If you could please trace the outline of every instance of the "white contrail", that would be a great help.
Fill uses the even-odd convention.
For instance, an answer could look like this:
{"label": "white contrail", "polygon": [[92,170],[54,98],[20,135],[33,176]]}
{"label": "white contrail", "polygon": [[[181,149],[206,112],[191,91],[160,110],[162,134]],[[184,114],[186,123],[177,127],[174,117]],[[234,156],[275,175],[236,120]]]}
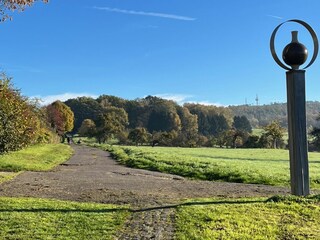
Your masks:
{"label": "white contrail", "polygon": [[139,11],[131,10],[120,9],[116,8],[102,7],[96,7],[95,5],[94,9],[103,10],[111,12],[121,13],[125,14],[138,15],[148,16],[155,17],[167,18],[177,20],[189,21],[193,21],[197,19],[195,18],[171,14],[162,13],[150,12]]}
{"label": "white contrail", "polygon": [[272,15],[266,15],[266,16],[278,19],[283,19],[283,17]]}

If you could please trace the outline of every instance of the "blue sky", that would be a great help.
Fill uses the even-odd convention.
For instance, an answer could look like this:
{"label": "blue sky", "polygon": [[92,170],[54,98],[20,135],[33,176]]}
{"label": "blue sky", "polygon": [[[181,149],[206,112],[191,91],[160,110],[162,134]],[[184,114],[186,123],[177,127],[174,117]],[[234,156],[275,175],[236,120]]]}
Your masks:
{"label": "blue sky", "polygon": [[[257,93],[261,104],[286,101],[285,71],[275,64],[269,50],[270,35],[276,26],[289,19],[300,19],[309,23],[320,34],[320,0],[274,0],[270,1],[256,0],[129,0],[51,0],[49,4],[38,3],[21,13],[13,13],[13,20],[0,24],[1,43],[0,48],[0,68],[12,77],[15,87],[20,88],[23,94],[32,97],[36,96],[48,101],[85,95],[95,97],[102,94],[114,95],[127,99],[133,99],[153,95],[176,100],[180,103],[187,102],[194,102],[225,105],[254,104]],[[277,51],[280,56],[283,48],[291,39],[290,31],[299,29],[299,40],[304,43],[312,54],[312,45],[311,38],[305,30],[296,24],[288,23],[280,29],[276,41]],[[307,99],[320,101],[320,60],[307,70]]]}

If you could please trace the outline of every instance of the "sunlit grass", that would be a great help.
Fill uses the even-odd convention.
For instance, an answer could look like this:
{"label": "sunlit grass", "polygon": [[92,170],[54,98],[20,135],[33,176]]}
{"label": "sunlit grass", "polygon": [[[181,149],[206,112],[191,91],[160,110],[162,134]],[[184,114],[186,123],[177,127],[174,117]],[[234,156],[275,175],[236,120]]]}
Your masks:
{"label": "sunlit grass", "polygon": [[26,170],[37,171],[46,171],[51,169],[61,163],[69,159],[73,153],[73,151],[70,146],[63,144],[44,144],[40,145],[35,145],[19,151],[13,152],[7,153],[9,154],[0,155],[0,171],[8,171],[17,172]]}
{"label": "sunlit grass", "polygon": [[320,204],[318,199],[309,199],[293,198],[289,197],[288,199],[283,198],[278,201],[266,201],[266,199],[209,199],[199,200],[191,202],[187,205],[181,206],[177,209],[177,216],[176,221],[177,225],[176,234],[176,239],[183,240],[202,239],[200,240],[223,239],[316,239],[320,239]]}
{"label": "sunlit grass", "polygon": [[15,198],[0,198],[0,239],[100,239],[114,239],[115,232],[121,227],[129,213],[126,207],[121,207],[112,205],[89,203],[81,203],[53,200],[37,199]]}
{"label": "sunlit grass", "polygon": [[[111,146],[104,145],[104,147],[113,153],[114,157],[127,166],[177,174],[186,177],[195,179],[208,180],[262,184],[285,186],[289,186],[290,181],[289,158],[289,153],[287,150],[271,149],[231,149],[209,148],[182,148],[160,147],[139,147]],[[310,175],[312,188],[320,188],[320,153],[311,152],[309,156]]]}
{"label": "sunlit grass", "polygon": [[3,182],[10,180],[18,175],[20,172],[1,172],[0,170],[0,184]]}

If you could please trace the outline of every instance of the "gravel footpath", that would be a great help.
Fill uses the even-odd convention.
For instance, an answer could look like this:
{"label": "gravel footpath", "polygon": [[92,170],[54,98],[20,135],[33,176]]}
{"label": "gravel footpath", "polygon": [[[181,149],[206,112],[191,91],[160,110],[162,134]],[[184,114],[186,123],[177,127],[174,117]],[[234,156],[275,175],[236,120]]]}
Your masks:
{"label": "gravel footpath", "polygon": [[127,222],[123,231],[118,233],[116,239],[172,239],[174,234],[174,208],[169,205],[181,203],[186,198],[216,197],[249,197],[270,196],[278,194],[289,194],[289,188],[260,185],[186,180],[179,176],[137,169],[128,168],[119,164],[111,158],[109,153],[99,149],[83,146],[73,145],[75,153],[70,160],[48,172],[25,172],[8,182],[0,184],[0,196],[50,198],[75,201],[120,204],[130,204],[133,214]]}

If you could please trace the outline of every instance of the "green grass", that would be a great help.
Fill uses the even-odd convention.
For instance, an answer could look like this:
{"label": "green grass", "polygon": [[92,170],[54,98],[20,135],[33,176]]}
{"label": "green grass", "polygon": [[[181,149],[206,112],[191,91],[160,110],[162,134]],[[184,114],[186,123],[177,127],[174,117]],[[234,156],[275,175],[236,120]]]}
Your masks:
{"label": "green grass", "polygon": [[270,200],[262,199],[207,199],[199,201],[190,202],[183,206],[178,207],[176,220],[177,226],[176,233],[179,240],[187,240],[199,239],[203,240],[220,239],[311,239],[320,239],[320,206],[319,195],[316,199],[307,199],[288,197],[274,198]]}
{"label": "green grass", "polygon": [[0,198],[0,239],[77,239],[114,239],[114,234],[123,224],[129,213],[126,208],[113,205],[86,203],[81,203],[52,200],[37,199],[17,198]]}
{"label": "green grass", "polygon": [[[102,148],[111,151],[114,157],[127,166],[175,174],[194,179],[209,180],[261,184],[284,186],[290,186],[289,153],[287,150],[269,149],[230,149],[208,148],[192,148],[146,147],[135,147],[113,146],[103,145]],[[311,152],[309,156],[310,175],[312,188],[320,189],[320,153]]]}
{"label": "green grass", "polygon": [[[35,145],[19,151],[9,153],[4,155],[0,155],[0,173],[5,171],[10,172],[16,172],[28,170],[33,171],[47,171],[51,169],[61,163],[69,159],[73,153],[73,151],[69,145],[63,144],[43,144],[39,145]],[[0,178],[1,180],[1,173]]]}
{"label": "green grass", "polygon": [[18,175],[20,172],[0,172],[0,184],[6,181],[10,180]]}

